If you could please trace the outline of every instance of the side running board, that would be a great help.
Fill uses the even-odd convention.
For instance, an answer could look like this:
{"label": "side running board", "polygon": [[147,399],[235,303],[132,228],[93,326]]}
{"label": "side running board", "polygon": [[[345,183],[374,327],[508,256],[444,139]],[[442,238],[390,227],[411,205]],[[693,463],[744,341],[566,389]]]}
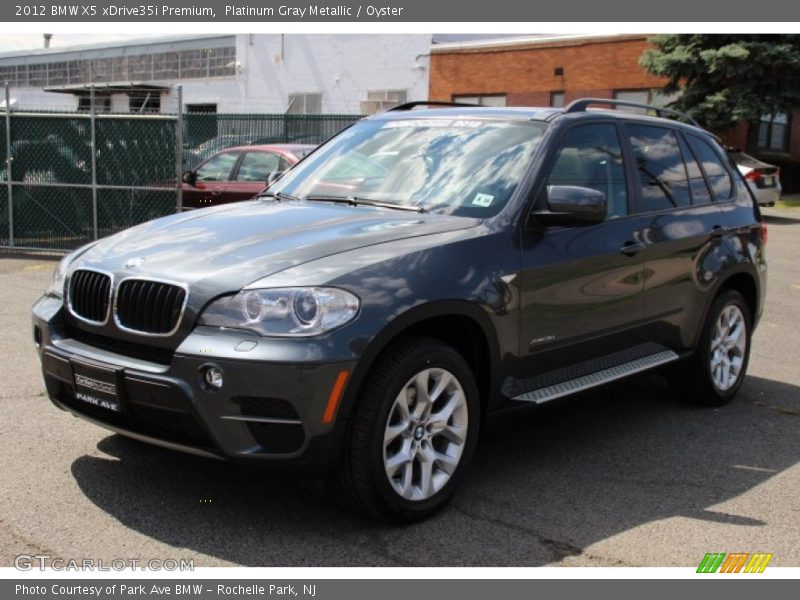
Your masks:
{"label": "side running board", "polygon": [[529,402],[539,404],[608,383],[676,360],[680,357],[674,351],[661,348],[661,350],[616,365],[542,387],[537,387],[519,395],[514,396],[513,400]]}

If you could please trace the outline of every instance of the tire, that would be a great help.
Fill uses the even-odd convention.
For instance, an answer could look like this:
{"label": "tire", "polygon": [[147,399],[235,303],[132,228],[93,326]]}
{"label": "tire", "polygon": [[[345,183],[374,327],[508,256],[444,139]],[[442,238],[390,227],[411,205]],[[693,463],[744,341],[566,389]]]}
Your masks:
{"label": "tire", "polygon": [[[458,485],[474,453],[479,431],[480,405],[476,383],[468,364],[460,354],[451,347],[437,340],[419,337],[397,343],[368,375],[351,419],[343,457],[335,482],[337,493],[350,507],[372,519],[400,523],[415,522],[432,516],[445,505]],[[419,390],[424,388],[431,394],[431,403],[420,402]]]}
{"label": "tire", "polygon": [[730,402],[739,390],[744,380],[749,361],[752,327],[752,318],[749,307],[741,294],[734,290],[727,290],[720,294],[714,301],[708,313],[698,345],[693,354],[679,365],[670,378],[673,386],[684,398],[695,404],[703,406],[721,406]]}

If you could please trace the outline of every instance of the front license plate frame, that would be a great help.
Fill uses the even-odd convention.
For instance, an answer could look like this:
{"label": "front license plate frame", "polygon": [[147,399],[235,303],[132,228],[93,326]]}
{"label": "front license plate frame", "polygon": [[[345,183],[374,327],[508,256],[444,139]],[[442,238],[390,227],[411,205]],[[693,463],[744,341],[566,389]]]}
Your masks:
{"label": "front license plate frame", "polygon": [[80,361],[72,359],[71,363],[73,376],[73,384],[76,400],[91,405],[107,410],[113,413],[124,413],[123,385],[123,369]]}

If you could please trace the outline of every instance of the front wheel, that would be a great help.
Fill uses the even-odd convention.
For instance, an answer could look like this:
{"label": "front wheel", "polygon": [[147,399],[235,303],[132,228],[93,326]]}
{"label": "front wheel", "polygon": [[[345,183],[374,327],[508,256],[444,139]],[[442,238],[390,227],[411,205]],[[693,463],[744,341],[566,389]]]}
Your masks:
{"label": "front wheel", "polygon": [[352,506],[372,518],[400,522],[411,522],[430,517],[449,500],[474,452],[480,417],[478,391],[469,365],[457,351],[440,341],[424,338],[413,338],[393,348],[368,377],[354,414],[337,483],[339,489]]}
{"label": "front wheel", "polygon": [[715,300],[709,312],[698,346],[693,355],[682,364],[673,378],[673,384],[682,395],[697,404],[709,406],[720,406],[728,403],[736,395],[744,380],[749,360],[752,318],[749,307],[741,294],[734,290],[728,290],[719,295]]}

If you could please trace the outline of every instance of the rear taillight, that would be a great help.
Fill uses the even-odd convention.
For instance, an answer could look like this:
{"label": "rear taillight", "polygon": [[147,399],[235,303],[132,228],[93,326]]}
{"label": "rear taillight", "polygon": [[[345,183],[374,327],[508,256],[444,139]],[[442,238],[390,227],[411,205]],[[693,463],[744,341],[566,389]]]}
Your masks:
{"label": "rear taillight", "polygon": [[762,248],[767,244],[768,240],[768,228],[766,223],[760,222],[759,238],[761,242]]}
{"label": "rear taillight", "polygon": [[761,173],[756,170],[753,170],[749,172],[744,176],[746,180],[756,183],[761,179]]}

